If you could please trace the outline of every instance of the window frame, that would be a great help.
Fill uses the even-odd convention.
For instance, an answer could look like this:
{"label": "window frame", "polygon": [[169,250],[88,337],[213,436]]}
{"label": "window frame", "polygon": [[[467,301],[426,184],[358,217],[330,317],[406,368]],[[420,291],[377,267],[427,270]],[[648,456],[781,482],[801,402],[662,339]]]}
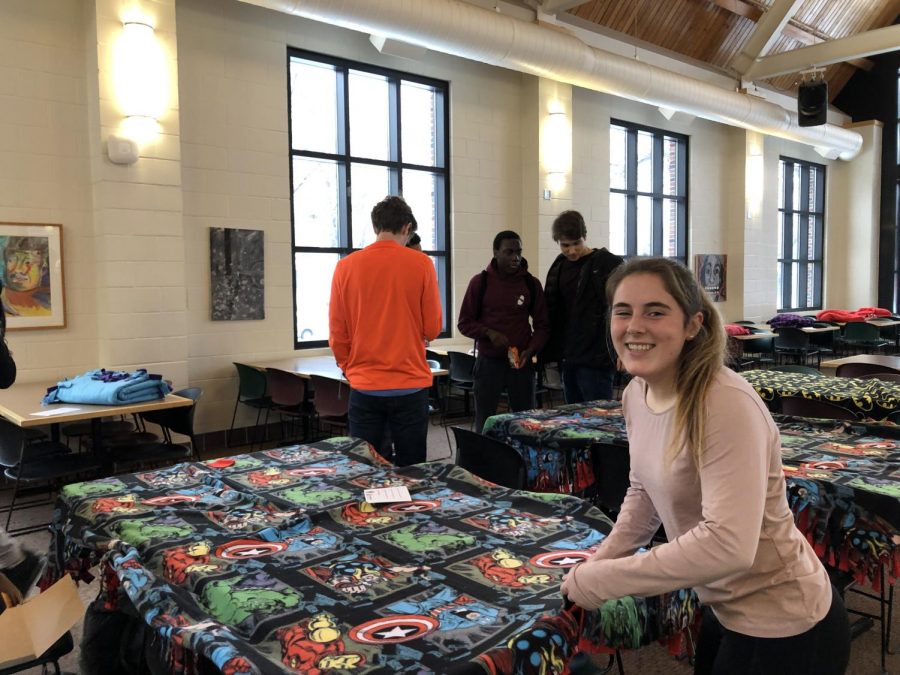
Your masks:
{"label": "window frame", "polygon": [[[777,261],[780,283],[778,290],[777,312],[789,312],[819,310],[823,308],[824,286],[824,257],[825,211],[827,192],[827,167],[822,164],[781,155],[778,160],[782,183],[780,192],[783,201],[778,206],[778,216],[781,222],[782,238],[778,243]],[[799,257],[783,257],[784,251],[792,249],[795,215],[803,222],[808,222],[809,218],[815,217],[815,236],[816,244],[812,259],[808,253],[808,227],[799,228],[797,233]],[[801,306],[792,307],[790,302],[793,289],[791,269],[796,262],[800,265],[798,298],[806,298],[808,294],[807,276],[809,266],[813,265],[813,284],[812,303]],[[793,166],[800,166],[800,200],[798,209],[793,208]],[[815,204],[811,207],[809,201],[809,186],[811,170],[819,173],[816,182]]]}
{"label": "window frame", "polygon": [[[293,47],[288,47],[286,56],[290,207],[292,292],[294,350],[328,347],[328,340],[300,341],[298,333],[297,280],[296,254],[302,253],[338,254],[340,259],[361,248],[353,245],[353,226],[351,168],[354,164],[384,167],[388,169],[391,194],[402,194],[404,170],[418,170],[436,175],[435,234],[440,249],[422,251],[437,262],[435,266],[444,307],[440,337],[450,337],[449,314],[452,310],[452,250],[450,146],[450,82]],[[296,149],[293,144],[291,63],[294,58],[328,65],[338,70],[335,106],[337,110],[338,140],[335,153]],[[297,157],[334,161],[338,170],[338,209],[339,247],[298,246],[296,242],[294,176],[294,162]],[[389,85],[388,110],[390,142],[396,149],[396,158],[380,159],[352,156],[350,147],[349,70],[385,77]],[[432,87],[437,93],[435,116],[435,166],[430,166],[403,162],[402,109],[400,90],[403,81]],[[368,220],[369,211],[363,215]]]}
{"label": "window frame", "polygon": [[[666,200],[674,200],[677,206],[676,217],[675,256],[665,256],[679,261],[686,265],[688,259],[687,240],[689,209],[689,172],[690,138],[684,134],[618,119],[610,118],[610,127],[621,127],[626,131],[625,188],[609,187],[610,193],[622,194],[625,198],[625,251],[621,253],[623,259],[638,256],[637,247],[638,236],[637,209],[638,197],[650,197],[652,206],[651,238],[652,256],[663,256],[663,205]],[[650,133],[652,137],[651,170],[652,192],[642,192],[637,189],[638,176],[637,139],[638,132]],[[672,195],[663,193],[663,143],[666,136],[676,140],[680,146],[676,163],[676,191]]]}

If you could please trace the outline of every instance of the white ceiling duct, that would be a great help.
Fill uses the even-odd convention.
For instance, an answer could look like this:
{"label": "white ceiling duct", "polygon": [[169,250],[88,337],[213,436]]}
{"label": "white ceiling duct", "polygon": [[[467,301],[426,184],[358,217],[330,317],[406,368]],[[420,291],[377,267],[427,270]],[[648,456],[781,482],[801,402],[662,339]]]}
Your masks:
{"label": "white ceiling duct", "polygon": [[862,147],[862,136],[856,132],[829,124],[812,127],[799,127],[796,114],[761,98],[724,89],[677,73],[588,46],[576,37],[551,28],[513,18],[457,0],[240,0],[248,3],[361,32],[371,33],[418,45],[436,51],[515,70],[646,103],[692,114],[710,120],[804,143],[845,160],[852,159]]}

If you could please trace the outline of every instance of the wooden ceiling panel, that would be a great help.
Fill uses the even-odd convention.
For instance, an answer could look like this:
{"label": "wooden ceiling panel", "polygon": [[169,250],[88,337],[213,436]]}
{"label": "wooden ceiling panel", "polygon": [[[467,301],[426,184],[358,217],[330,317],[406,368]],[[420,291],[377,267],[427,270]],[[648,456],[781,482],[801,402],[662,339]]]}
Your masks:
{"label": "wooden ceiling panel", "polygon": [[[775,0],[591,0],[569,11],[573,15],[622,34],[623,40],[634,39],[698,60],[727,71],[731,62],[752,36],[758,20]],[[771,45],[767,54],[775,54],[828,40],[847,37],[892,24],[900,12],[900,0],[803,0],[782,33]],[[872,65],[861,58],[848,64],[835,64],[826,68],[825,76],[829,83],[829,94],[832,99],[847,82],[857,67]],[[769,79],[768,83],[779,89],[792,89],[800,78],[798,73]]]}

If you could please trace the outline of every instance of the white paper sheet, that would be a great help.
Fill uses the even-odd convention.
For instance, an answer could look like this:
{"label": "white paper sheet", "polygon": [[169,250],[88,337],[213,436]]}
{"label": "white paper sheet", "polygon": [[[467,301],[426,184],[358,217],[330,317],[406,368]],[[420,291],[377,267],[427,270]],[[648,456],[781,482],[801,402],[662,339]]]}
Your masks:
{"label": "white paper sheet", "polygon": [[366,501],[371,504],[379,503],[400,502],[407,502],[412,500],[407,486],[394,486],[390,487],[364,490],[364,496]]}
{"label": "white paper sheet", "polygon": [[30,416],[46,417],[64,414],[79,412],[81,408],[73,407],[62,407],[58,408],[31,413],[30,412]]}

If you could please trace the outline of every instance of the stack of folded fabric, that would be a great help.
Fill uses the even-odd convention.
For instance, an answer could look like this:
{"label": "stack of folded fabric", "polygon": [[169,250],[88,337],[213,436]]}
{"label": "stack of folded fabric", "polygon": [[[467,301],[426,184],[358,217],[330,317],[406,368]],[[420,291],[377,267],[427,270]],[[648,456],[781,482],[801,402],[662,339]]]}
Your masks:
{"label": "stack of folded fabric", "polygon": [[144,369],[139,369],[131,373],[122,371],[114,371],[100,369],[86,372],[71,379],[58,382],[56,386],[49,389],[42,402],[46,404],[63,402],[102,405],[120,405],[164,398],[172,390],[160,375],[150,374]]}

